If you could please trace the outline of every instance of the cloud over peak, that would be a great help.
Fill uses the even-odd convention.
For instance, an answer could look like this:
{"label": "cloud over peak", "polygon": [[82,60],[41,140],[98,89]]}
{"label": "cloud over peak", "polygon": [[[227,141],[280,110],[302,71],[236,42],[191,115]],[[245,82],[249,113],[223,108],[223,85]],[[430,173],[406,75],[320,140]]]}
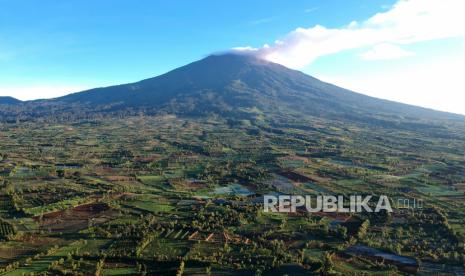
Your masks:
{"label": "cloud over peak", "polygon": [[381,43],[383,44],[378,44],[374,46],[368,51],[361,54],[360,53],[360,57],[365,60],[389,60],[402,58],[414,55],[415,53],[403,49],[396,45],[391,44],[387,43]]}
{"label": "cloud over peak", "polygon": [[373,48],[359,56],[367,60],[402,58],[414,54],[401,48],[400,46],[425,41],[449,38],[465,37],[465,18],[462,13],[465,8],[465,2],[461,0],[400,0],[393,7],[386,11],[378,13],[363,22],[353,22],[340,28],[329,28],[319,25],[309,28],[298,28],[276,41],[271,45],[266,45],[261,48],[243,47],[234,48],[235,51],[248,52],[271,61],[285,65],[292,68],[301,68],[311,63],[320,57],[347,50],[371,47]]}

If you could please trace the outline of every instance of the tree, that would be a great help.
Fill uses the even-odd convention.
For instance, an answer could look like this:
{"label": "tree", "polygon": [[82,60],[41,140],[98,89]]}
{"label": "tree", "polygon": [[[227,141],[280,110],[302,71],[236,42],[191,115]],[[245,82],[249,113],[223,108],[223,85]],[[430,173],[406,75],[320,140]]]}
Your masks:
{"label": "tree", "polygon": [[176,276],[182,276],[184,273],[185,265],[184,260],[181,260],[180,265],[177,271]]}
{"label": "tree", "polygon": [[322,275],[333,275],[334,273],[334,266],[332,258],[333,258],[334,254],[335,253],[331,253],[327,252],[325,255],[324,261],[323,264],[321,271]]}
{"label": "tree", "polygon": [[359,239],[363,239],[366,235],[368,231],[369,225],[370,227],[370,222],[369,220],[365,220],[360,226],[358,232],[357,231],[357,236]]}

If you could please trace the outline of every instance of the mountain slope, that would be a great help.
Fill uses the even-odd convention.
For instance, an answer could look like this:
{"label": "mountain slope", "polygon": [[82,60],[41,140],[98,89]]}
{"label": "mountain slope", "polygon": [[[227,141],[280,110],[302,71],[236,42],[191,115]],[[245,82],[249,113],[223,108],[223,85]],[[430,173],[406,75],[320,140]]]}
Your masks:
{"label": "mountain slope", "polygon": [[53,101],[68,104],[84,104],[90,106],[100,106],[111,105],[111,110],[126,108],[155,108],[174,113],[188,113],[211,112],[219,113],[234,112],[239,109],[255,107],[265,111],[276,110],[292,111],[315,115],[343,116],[347,118],[381,114],[387,116],[407,116],[437,118],[460,118],[460,116],[369,97],[324,82],[295,70],[289,69],[281,65],[248,56],[232,54],[213,55],[174,70],[159,76],[134,83],[94,89],[68,95]]}
{"label": "mountain slope", "polygon": [[292,70],[281,65],[250,56],[231,54],[212,55],[159,76],[133,83],[93,89],[53,99],[24,102],[20,108],[0,110],[0,114],[9,121],[14,121],[18,116],[26,120],[37,117],[87,118],[90,114],[101,113],[138,114],[142,112],[148,114],[203,115],[212,113],[234,119],[255,118],[261,114],[271,117],[276,116],[291,116],[295,118],[309,116],[341,121],[354,121],[376,125],[397,127],[399,123],[415,125],[419,123],[426,125],[431,123],[427,120],[457,120],[465,123],[465,117],[457,115],[374,98],[350,91],[319,80],[296,70]]}
{"label": "mountain slope", "polygon": [[0,104],[5,104],[12,105],[21,103],[21,101],[15,98],[7,96],[0,96]]}

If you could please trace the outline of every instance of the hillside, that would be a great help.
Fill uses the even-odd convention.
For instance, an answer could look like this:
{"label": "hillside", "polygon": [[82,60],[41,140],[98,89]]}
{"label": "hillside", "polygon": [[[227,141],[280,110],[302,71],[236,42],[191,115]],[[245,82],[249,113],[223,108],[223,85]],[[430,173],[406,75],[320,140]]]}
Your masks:
{"label": "hillside", "polygon": [[7,96],[0,96],[0,104],[5,104],[12,105],[21,103],[21,101],[15,98]]}

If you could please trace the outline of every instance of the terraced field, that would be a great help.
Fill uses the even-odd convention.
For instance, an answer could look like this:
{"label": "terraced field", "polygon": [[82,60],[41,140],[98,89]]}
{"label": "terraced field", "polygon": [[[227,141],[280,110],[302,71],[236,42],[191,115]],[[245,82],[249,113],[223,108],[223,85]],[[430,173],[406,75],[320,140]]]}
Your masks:
{"label": "terraced field", "polygon": [[[215,117],[205,118],[184,118],[172,116],[132,117],[48,124],[0,124],[0,165],[6,173],[0,174],[0,275],[60,275],[73,273],[79,275],[173,275],[182,272],[186,275],[297,275],[301,274],[386,275],[435,272],[450,273],[463,273],[465,225],[464,187],[465,145],[459,128],[450,127],[456,138],[447,138],[447,144],[455,150],[447,153],[443,149],[444,139],[426,135],[420,137],[414,132],[380,128],[374,133],[371,129],[334,122],[326,126],[324,135],[317,131],[319,120],[306,119],[291,126],[283,125],[279,118],[267,118],[261,114],[260,119],[234,122]],[[393,213],[378,215],[367,213],[264,213],[262,204],[264,195],[281,193],[306,195],[329,194],[389,195],[395,207]],[[422,208],[402,208],[396,205],[397,199],[421,200]],[[353,246],[363,246],[373,249],[354,254]],[[394,261],[374,256],[370,252],[392,256]],[[414,264],[401,261],[414,259]],[[309,124],[316,127],[307,131]]]}

